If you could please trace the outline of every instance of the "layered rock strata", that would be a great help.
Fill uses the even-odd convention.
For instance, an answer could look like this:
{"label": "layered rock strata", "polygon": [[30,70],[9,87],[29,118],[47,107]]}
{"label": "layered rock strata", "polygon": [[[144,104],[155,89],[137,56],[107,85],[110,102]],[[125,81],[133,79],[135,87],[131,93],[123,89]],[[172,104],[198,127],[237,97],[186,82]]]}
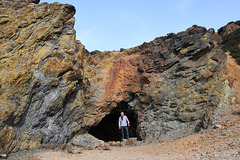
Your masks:
{"label": "layered rock strata", "polygon": [[110,114],[113,109],[124,103],[127,109],[134,111],[136,122],[136,132],[139,139],[146,140],[169,140],[193,133],[198,128],[207,128],[211,121],[211,117],[217,107],[228,107],[231,95],[227,79],[223,79],[226,71],[226,56],[219,46],[222,38],[212,29],[207,30],[203,27],[194,26],[183,32],[158,38],[152,41],[130,49],[123,49],[119,51],[93,52],[89,53],[75,37],[74,22],[75,8],[71,5],[39,3],[39,1],[15,0],[9,1],[1,0],[0,5],[0,78],[0,138],[2,149],[8,152],[31,149],[37,149],[46,144],[52,144],[56,147],[64,143],[69,143],[81,135],[87,133],[93,126],[97,126],[106,115]]}

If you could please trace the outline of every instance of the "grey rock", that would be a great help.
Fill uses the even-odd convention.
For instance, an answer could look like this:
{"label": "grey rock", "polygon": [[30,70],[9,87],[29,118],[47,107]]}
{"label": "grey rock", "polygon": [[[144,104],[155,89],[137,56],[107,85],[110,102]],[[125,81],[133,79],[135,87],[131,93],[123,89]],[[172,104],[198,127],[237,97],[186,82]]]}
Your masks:
{"label": "grey rock", "polygon": [[90,147],[95,148],[99,146],[104,146],[104,141],[100,140],[99,140],[91,135],[89,134],[82,134],[84,135],[79,135],[74,137],[71,142],[73,145],[83,147]]}
{"label": "grey rock", "polygon": [[[0,130],[0,139],[8,150],[14,152],[26,149],[37,149],[46,144],[52,144],[56,147],[64,143],[70,143],[77,146],[94,147],[103,146],[104,142],[86,133],[101,123],[109,115],[113,117],[105,125],[108,136],[113,137],[121,136],[117,127],[117,119],[121,110],[128,112],[131,119],[131,125],[129,129],[134,137],[149,142],[161,140],[171,140],[194,133],[195,127],[206,128],[212,125],[213,113],[219,112],[230,105],[233,93],[227,81],[223,79],[226,72],[226,56],[220,47],[221,38],[217,35],[213,29],[208,29],[196,25],[183,32],[162,37],[136,47],[120,51],[109,51],[103,52],[97,51],[89,53],[81,43],[75,39],[74,20],[75,8],[70,5],[64,5],[57,3],[49,4],[45,3],[35,4],[39,1],[14,0],[14,2],[3,0],[0,7],[0,11],[6,14],[0,24],[1,71],[0,88],[0,106],[1,111]],[[103,132],[99,131],[94,133],[96,137]]]}

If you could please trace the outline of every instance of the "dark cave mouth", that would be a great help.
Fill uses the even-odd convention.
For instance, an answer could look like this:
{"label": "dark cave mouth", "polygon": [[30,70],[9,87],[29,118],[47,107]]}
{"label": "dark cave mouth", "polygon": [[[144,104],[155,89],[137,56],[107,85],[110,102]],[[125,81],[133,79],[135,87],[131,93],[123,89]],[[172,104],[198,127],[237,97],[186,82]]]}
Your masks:
{"label": "dark cave mouth", "polygon": [[[113,109],[110,113],[103,118],[100,123],[96,126],[91,127],[88,133],[101,140],[106,141],[104,142],[111,141],[119,141],[122,139],[121,134],[121,130],[119,130],[118,124],[118,120],[121,112],[125,112],[124,113],[128,118],[130,122],[130,127],[128,128],[130,137],[137,137],[139,141],[140,140],[138,134],[138,120],[137,122],[138,117],[137,112],[129,106],[127,102],[120,102],[117,106],[117,107]],[[126,137],[126,131],[125,133],[125,139]]]}

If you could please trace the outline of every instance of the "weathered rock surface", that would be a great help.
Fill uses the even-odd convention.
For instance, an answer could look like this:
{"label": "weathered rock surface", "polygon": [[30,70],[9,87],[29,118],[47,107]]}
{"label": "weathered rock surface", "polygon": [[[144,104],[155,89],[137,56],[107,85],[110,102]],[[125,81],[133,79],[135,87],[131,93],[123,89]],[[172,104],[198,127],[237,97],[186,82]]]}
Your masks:
{"label": "weathered rock surface", "polygon": [[93,89],[89,103],[95,105],[92,107],[96,112],[100,112],[97,117],[93,114],[88,115],[94,117],[94,121],[89,121],[88,127],[97,124],[105,114],[110,112],[112,108],[116,107],[119,102],[123,101],[127,102],[132,109],[135,110],[138,116],[138,136],[142,139],[150,139],[154,138],[163,139],[177,137],[194,132],[195,125],[205,128],[210,124],[210,116],[219,105],[225,106],[225,103],[229,103],[228,98],[231,94],[228,89],[227,81],[223,81],[223,76],[226,70],[226,56],[218,45],[222,39],[211,29],[207,30],[202,27],[194,26],[183,32],[166,37],[157,38],[153,41],[134,48],[128,49],[121,52],[106,52],[95,54],[91,56],[92,62],[96,67],[85,67],[85,76],[87,76],[91,86],[89,90]]}
{"label": "weathered rock surface", "polygon": [[126,109],[132,109],[136,114],[136,130],[138,138],[149,142],[156,139],[173,139],[193,133],[196,127],[207,128],[211,121],[211,116],[218,107],[226,107],[230,102],[231,93],[229,89],[228,81],[222,78],[226,70],[226,56],[219,47],[222,38],[212,29],[207,30],[203,27],[195,26],[177,34],[158,38],[148,43],[129,49],[111,52],[95,52],[89,53],[80,42],[75,39],[74,20],[75,7],[56,3],[50,4],[44,3],[38,4],[39,1],[15,0],[9,1],[1,0],[0,5],[1,18],[0,23],[0,133],[0,139],[4,149],[10,152],[29,149],[36,149],[46,144],[52,144],[56,147],[64,143],[69,143],[80,135],[87,133],[92,126],[96,126],[101,120],[122,102],[127,104]]}
{"label": "weathered rock surface", "polygon": [[82,147],[88,147],[95,148],[100,146],[104,146],[104,141],[99,140],[93,136],[89,134],[82,134],[84,135],[79,135],[74,137],[71,142],[73,144],[71,145]]}
{"label": "weathered rock surface", "polygon": [[74,21],[75,8],[70,5],[64,5],[57,3],[49,4],[45,3],[39,4],[24,0],[19,1],[0,1],[0,8],[1,15],[0,30],[0,90],[0,133],[1,141],[8,152],[12,152],[20,150],[41,148],[41,144],[48,143],[58,145],[65,142],[74,135],[72,133],[78,132],[81,127],[78,120],[83,114],[76,109],[83,107],[83,89],[81,71],[81,56],[85,51],[84,47],[75,38]]}
{"label": "weathered rock surface", "polygon": [[231,22],[229,23],[225,26],[221,27],[218,31],[219,35],[223,36],[222,37],[227,35],[230,34],[236,30],[240,28],[240,21],[235,21],[237,22]]}

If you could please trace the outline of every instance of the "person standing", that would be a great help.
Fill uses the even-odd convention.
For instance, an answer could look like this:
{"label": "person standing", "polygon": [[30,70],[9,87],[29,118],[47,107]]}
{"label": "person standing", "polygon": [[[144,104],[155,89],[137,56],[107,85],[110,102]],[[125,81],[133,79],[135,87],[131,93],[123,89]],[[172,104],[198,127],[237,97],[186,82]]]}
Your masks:
{"label": "person standing", "polygon": [[124,139],[124,129],[126,130],[127,136],[127,140],[129,137],[128,127],[130,126],[130,123],[127,117],[127,116],[124,115],[124,112],[121,112],[119,119],[119,129],[121,129],[122,135],[122,139]]}

